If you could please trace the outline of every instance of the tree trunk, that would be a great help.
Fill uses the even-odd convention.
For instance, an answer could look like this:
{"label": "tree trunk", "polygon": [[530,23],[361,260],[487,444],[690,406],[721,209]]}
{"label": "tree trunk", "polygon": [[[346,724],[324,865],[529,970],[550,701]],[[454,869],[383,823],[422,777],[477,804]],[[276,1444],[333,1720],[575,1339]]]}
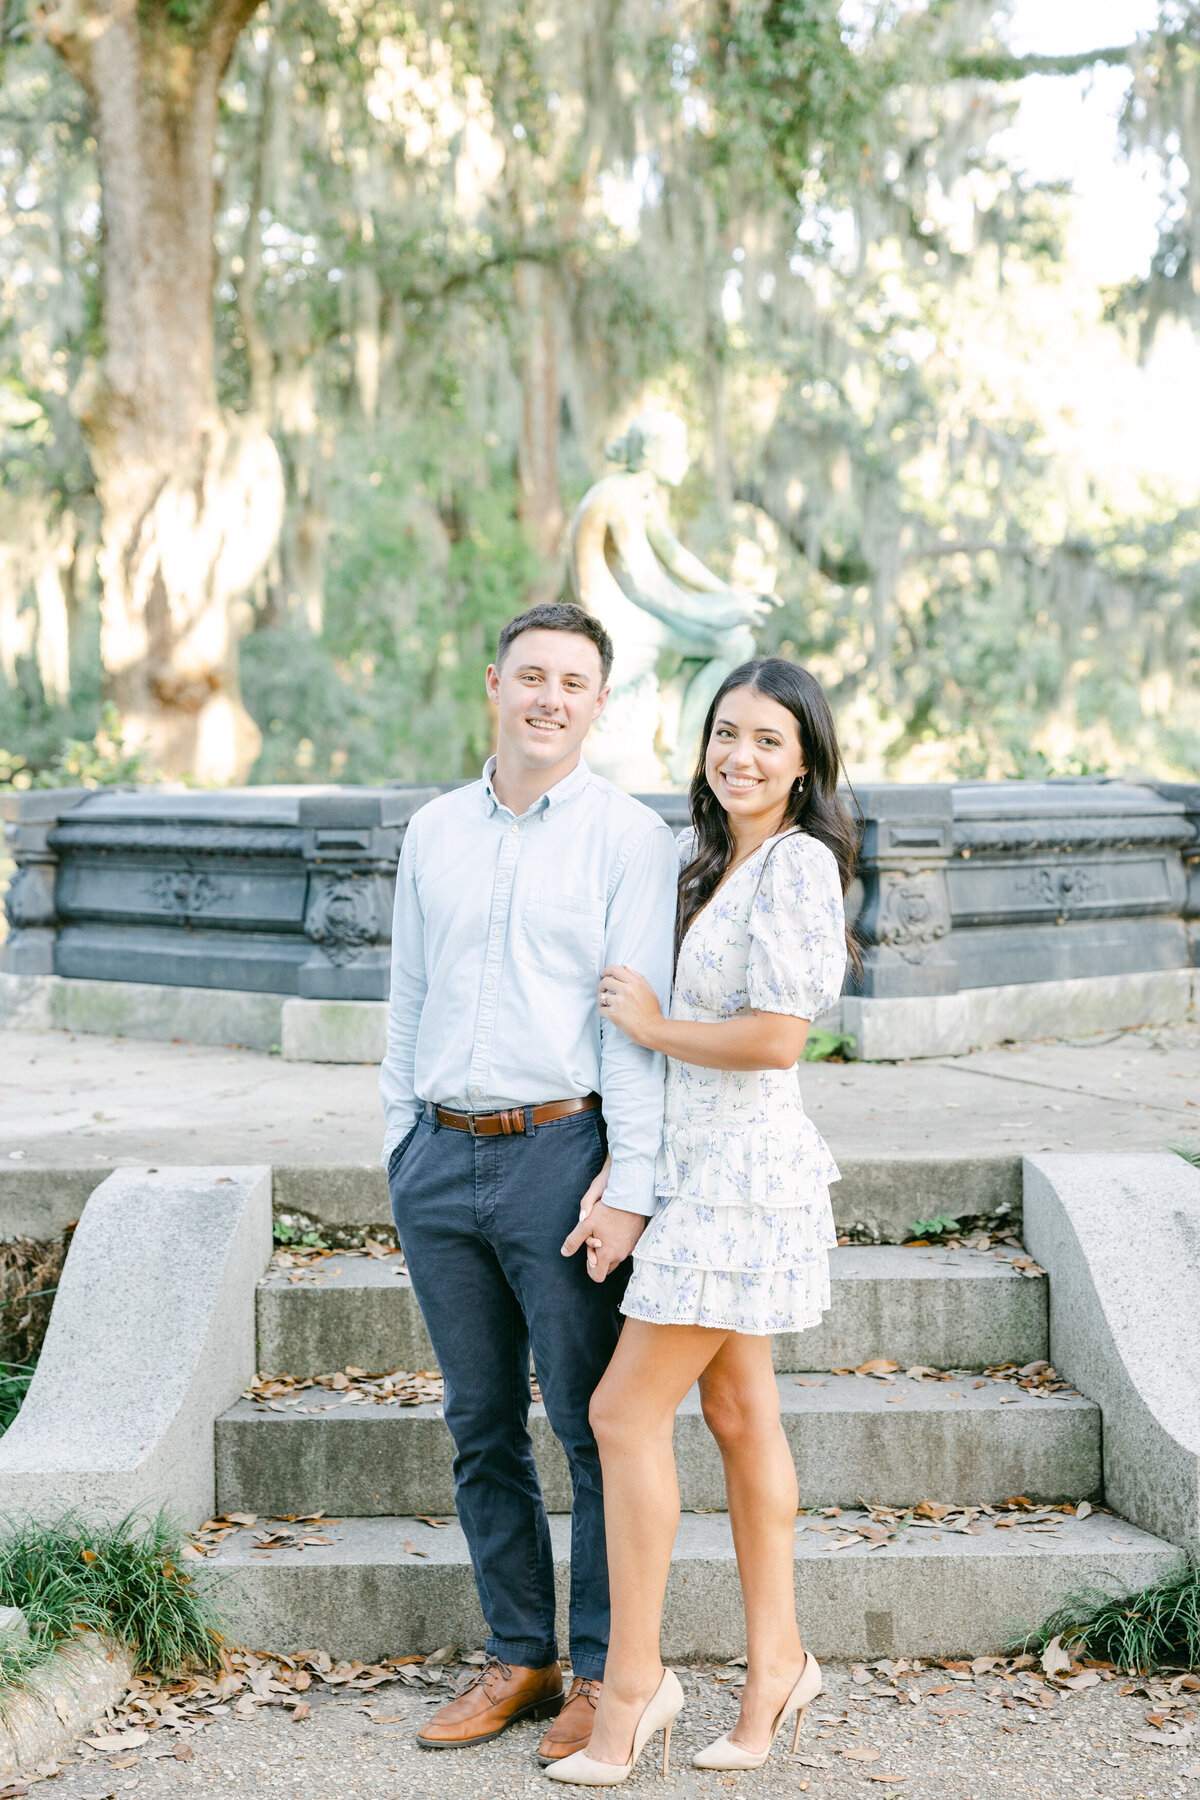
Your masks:
{"label": "tree trunk", "polygon": [[215,394],[212,314],[215,132],[219,82],[256,0],[217,0],[207,8],[194,2],[186,26],[172,20],[162,0],[136,7],[118,0],[67,1],[45,23],[46,34],[88,91],[94,110],[106,238],[103,283],[105,358],[95,389],[81,407],[103,513],[101,646],[107,686],[130,740],[144,744],[162,772],[214,781],[243,780],[260,747],[259,733],[242,705],[237,683],[235,605],[269,554],[279,530],[283,492],[278,457],[261,419],[222,417]]}
{"label": "tree trunk", "polygon": [[518,450],[519,508],[547,570],[531,599],[550,598],[561,586],[564,515],[558,468],[560,395],[558,359],[557,298],[553,274],[540,263],[520,262],[514,270],[518,340],[516,361],[522,396],[522,416]]}

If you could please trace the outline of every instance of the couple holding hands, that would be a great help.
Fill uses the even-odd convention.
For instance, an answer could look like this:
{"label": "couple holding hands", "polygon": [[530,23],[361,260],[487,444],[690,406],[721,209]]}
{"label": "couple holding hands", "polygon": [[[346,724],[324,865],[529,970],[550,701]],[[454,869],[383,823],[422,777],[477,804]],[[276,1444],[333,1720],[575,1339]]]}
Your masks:
{"label": "couple holding hands", "polygon": [[[828,1191],[838,1169],[801,1103],[796,1067],[810,1022],[840,995],[848,949],[842,901],[853,871],[857,834],[836,793],[841,761],[831,711],[816,679],[782,658],[757,658],[730,673],[711,704],[690,795],[692,826],[675,842],[659,815],[587,769],[581,746],[605,704],[613,645],[591,613],[558,603],[534,607],[505,626],[486,683],[498,716],[497,750],[480,780],[430,801],[409,824],[398,868],[388,1046],[381,1073],[389,1186],[396,1228],[443,1376],[458,1508],[488,1629],[487,1662],[464,1691],[427,1719],[417,1740],[429,1750],[479,1745],[521,1718],[551,1718],[538,1755],[551,1779],[581,1786],[619,1785],[660,1730],[664,1765],[683,1690],[659,1654],[661,1616],[680,1507],[672,1445],[675,1411],[694,1383],[721,1453],[746,1616],[748,1672],[736,1726],[693,1759],[700,1768],[759,1767],[787,1719],[799,1724],[822,1679],[798,1636],[792,1579],[797,1480],[780,1419],[770,1334],[813,1327],[829,1304],[828,1249],[836,1242]],[[572,1481],[569,1647],[573,1681],[565,1694],[558,1655],[551,1536],[528,1435],[531,1355],[550,1424],[565,1449]]]}

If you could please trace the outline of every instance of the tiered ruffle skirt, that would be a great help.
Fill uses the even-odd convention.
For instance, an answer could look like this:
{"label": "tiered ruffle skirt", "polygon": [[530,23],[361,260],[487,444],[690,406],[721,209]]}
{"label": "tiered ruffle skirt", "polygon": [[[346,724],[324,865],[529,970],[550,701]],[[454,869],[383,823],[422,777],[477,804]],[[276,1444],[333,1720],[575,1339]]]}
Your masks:
{"label": "tiered ruffle skirt", "polygon": [[798,1102],[770,1110],[767,1119],[711,1118],[698,1126],[671,1123],[670,1114],[657,1168],[659,1208],[633,1252],[634,1268],[621,1309],[627,1316],[653,1323],[700,1325],[756,1336],[814,1327],[830,1304],[828,1252],[837,1241],[828,1189],[840,1176],[832,1155]]}

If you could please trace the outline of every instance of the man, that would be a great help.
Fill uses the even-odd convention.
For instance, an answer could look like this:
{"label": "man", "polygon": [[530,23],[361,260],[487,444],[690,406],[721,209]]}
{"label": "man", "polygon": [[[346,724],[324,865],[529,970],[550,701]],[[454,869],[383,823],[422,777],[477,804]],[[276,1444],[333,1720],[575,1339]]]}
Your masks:
{"label": "man", "polygon": [[[586,1746],[605,1662],[609,1612],[600,1466],[587,1406],[617,1342],[626,1260],[654,1207],[653,1173],[663,1114],[663,1061],[599,1022],[597,983],[604,965],[621,962],[644,972],[664,1002],[670,985],[677,865],[671,833],[652,811],[588,770],[580,747],[606,701],[613,646],[600,622],[573,604],[537,605],[505,626],[486,684],[498,717],[497,750],[480,781],[431,801],[410,822],[398,867],[387,1053],[381,1070],[392,1213],[445,1383],[445,1416],[455,1444],[455,1498],[489,1632],[487,1664],[467,1690],[427,1719],[417,1741],[431,1750],[480,1744],[523,1717],[555,1717],[538,1751],[544,1765]],[[527,1429],[530,1349],[550,1423],[566,1452],[573,1483],[569,1646],[574,1679],[565,1703],[558,1659],[551,1538]],[[612,1157],[606,1192],[581,1228],[580,1206],[606,1161]]]}

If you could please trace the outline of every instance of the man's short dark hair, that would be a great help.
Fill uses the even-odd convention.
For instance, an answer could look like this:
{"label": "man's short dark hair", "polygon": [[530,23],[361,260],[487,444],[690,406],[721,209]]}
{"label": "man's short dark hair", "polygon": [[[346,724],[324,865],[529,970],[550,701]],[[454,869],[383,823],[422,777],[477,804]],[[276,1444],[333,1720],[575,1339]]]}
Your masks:
{"label": "man's short dark hair", "polygon": [[513,642],[523,633],[537,629],[574,633],[587,638],[596,647],[601,663],[601,687],[607,683],[613,663],[614,651],[610,636],[600,621],[584,608],[572,602],[545,602],[532,607],[508,621],[499,634],[496,663],[500,666]]}

